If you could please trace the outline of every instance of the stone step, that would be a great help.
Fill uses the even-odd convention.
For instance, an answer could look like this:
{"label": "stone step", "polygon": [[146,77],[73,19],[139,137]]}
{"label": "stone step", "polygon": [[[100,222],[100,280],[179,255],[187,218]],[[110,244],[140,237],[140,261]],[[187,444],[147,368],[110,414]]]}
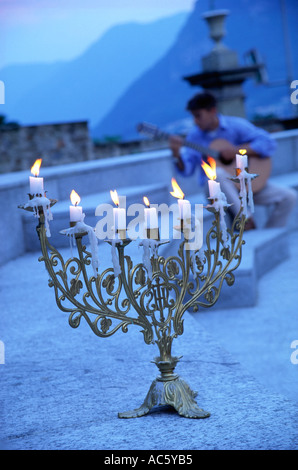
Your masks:
{"label": "stone step", "polygon": [[222,292],[218,302],[215,304],[215,308],[221,308],[250,307],[256,305],[258,298],[258,280],[269,271],[273,269],[289,257],[288,230],[281,228],[267,229],[245,232],[244,236],[245,244],[242,251],[242,260],[240,265],[235,272],[235,282],[233,286],[223,285]]}
{"label": "stone step", "polygon": [[[289,256],[288,235],[287,229],[261,229],[245,232],[244,237],[245,243],[243,247],[241,264],[235,272],[235,282],[233,286],[229,286],[224,282],[219,299],[213,308],[226,308],[255,306],[258,298],[258,279],[283,261]],[[143,195],[147,196],[152,204],[159,204],[166,201],[171,205],[174,199],[169,197],[168,186],[159,183],[154,185],[145,185],[123,188],[120,195],[125,195],[127,207],[133,203],[142,203]],[[50,223],[51,231],[50,243],[58,249],[69,246],[70,239],[59,232],[69,226],[69,211],[70,201],[64,200],[57,203],[52,209],[53,219]],[[83,196],[81,203],[85,216],[85,223],[95,228],[98,219],[95,215],[95,209],[99,203],[111,203],[110,194],[106,192]],[[38,220],[24,210],[23,216],[24,236],[27,251],[40,251],[40,246],[35,230]],[[172,238],[171,223],[170,224],[169,243],[161,246],[159,250],[160,254],[166,257],[177,254],[181,240]],[[212,223],[214,215],[204,209],[204,238]],[[201,193],[188,198],[192,205],[206,203]]]}
{"label": "stone step", "polygon": [[[244,237],[245,243],[242,248],[242,259],[239,267],[234,271],[235,279],[233,286],[229,286],[224,282],[222,286],[220,297],[216,303],[212,308],[221,308],[219,309],[242,307],[250,307],[256,305],[258,298],[258,279],[289,257],[288,230],[285,228],[273,228],[271,229],[260,229],[248,231],[244,233]],[[160,248],[160,253],[165,257],[175,255],[178,251],[181,240],[171,240],[171,243],[164,245]],[[204,210],[204,240],[213,220],[213,214]]]}
{"label": "stone step", "polygon": [[[298,172],[293,171],[285,174],[275,175],[270,178],[270,182],[276,186],[280,186],[286,188],[290,188],[294,189],[298,192]],[[298,230],[298,200],[289,219],[287,226],[290,231]]]}

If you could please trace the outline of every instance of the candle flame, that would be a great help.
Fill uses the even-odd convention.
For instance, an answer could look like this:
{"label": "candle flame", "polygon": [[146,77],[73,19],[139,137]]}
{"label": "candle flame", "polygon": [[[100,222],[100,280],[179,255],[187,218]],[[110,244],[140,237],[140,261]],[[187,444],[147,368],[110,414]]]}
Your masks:
{"label": "candle flame", "polygon": [[202,164],[201,165],[206,174],[209,179],[214,180],[216,179],[216,163],[214,159],[208,156],[207,161],[208,159],[208,163],[202,160]]}
{"label": "candle flame", "polygon": [[70,195],[70,198],[73,205],[76,206],[79,204],[81,199],[79,195],[73,190],[72,191]]}
{"label": "candle flame", "polygon": [[116,190],[112,191],[111,189],[110,192],[110,193],[112,200],[116,206],[119,206],[119,200],[118,195]]}
{"label": "candle flame", "polygon": [[239,152],[241,155],[245,155],[247,152],[247,150],[245,149],[240,149]]}
{"label": "candle flame", "polygon": [[149,199],[145,196],[144,195],[143,200],[145,204],[145,205],[149,207],[150,206]]}
{"label": "candle flame", "polygon": [[174,177],[173,179],[172,177],[171,181],[173,190],[174,191],[170,192],[171,195],[179,199],[184,199],[184,194],[178,184]]}
{"label": "candle flame", "polygon": [[40,159],[37,159],[31,168],[31,172],[34,176],[38,177],[40,168],[42,161],[41,157]]}

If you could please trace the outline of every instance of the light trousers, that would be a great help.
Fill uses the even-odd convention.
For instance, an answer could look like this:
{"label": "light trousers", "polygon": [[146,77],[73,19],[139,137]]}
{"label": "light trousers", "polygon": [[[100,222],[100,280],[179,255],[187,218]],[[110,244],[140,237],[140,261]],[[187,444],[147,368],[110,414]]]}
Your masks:
{"label": "light trousers", "polygon": [[[297,201],[298,192],[293,189],[276,186],[268,182],[263,189],[262,189],[253,195],[254,205],[267,206],[272,209],[265,225],[266,228],[281,227],[286,226],[289,216],[293,209]],[[217,176],[216,180],[220,183],[221,189],[225,194],[227,199],[227,202],[233,205],[228,209],[232,212],[233,218],[239,212],[240,208],[239,191],[236,185],[229,179],[231,175],[221,168],[217,168]]]}

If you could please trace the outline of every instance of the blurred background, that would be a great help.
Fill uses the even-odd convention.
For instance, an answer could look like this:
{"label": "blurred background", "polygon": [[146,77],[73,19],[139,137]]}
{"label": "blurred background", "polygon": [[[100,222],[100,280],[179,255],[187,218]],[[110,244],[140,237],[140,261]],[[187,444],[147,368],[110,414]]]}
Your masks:
{"label": "blurred background", "polygon": [[[127,0],[123,1],[69,0],[0,0],[1,12],[0,24],[1,36],[0,78],[5,88],[5,103],[0,106],[0,123],[2,134],[0,148],[1,172],[12,171],[28,168],[25,156],[31,152],[19,142],[34,143],[34,153],[41,153],[37,140],[53,140],[48,145],[44,144],[44,165],[110,156],[114,153],[128,153],[137,150],[141,137],[135,127],[139,121],[149,121],[169,132],[186,132],[192,122],[185,108],[187,100],[202,86],[186,79],[204,73],[202,61],[213,49],[214,41],[210,36],[210,27],[202,16],[208,11],[227,10],[223,27],[224,32],[221,46],[237,54],[238,69],[262,64],[243,78],[242,83],[245,116],[259,125],[271,131],[297,128],[297,107],[291,103],[291,83],[298,77],[297,40],[298,1],[294,0],[164,0]],[[73,142],[81,155],[76,159],[70,149]],[[16,130],[24,127],[22,135],[6,131]],[[11,158],[12,147],[19,158]]]}

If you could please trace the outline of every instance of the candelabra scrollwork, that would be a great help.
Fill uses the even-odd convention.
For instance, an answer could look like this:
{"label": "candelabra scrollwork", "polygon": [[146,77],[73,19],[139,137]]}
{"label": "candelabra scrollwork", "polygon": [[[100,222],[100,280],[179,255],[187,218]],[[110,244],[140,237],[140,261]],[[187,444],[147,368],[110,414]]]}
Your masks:
{"label": "candelabra scrollwork", "polygon": [[108,337],[120,330],[127,333],[129,326],[137,325],[143,334],[145,343],[158,345],[159,355],[153,360],[161,373],[152,384],[143,403],[138,409],[118,414],[119,418],[130,418],[146,415],[154,406],[171,405],[182,416],[190,418],[205,418],[211,415],[199,407],[195,399],[197,394],[174,371],[180,358],[172,355],[172,344],[174,339],[183,334],[183,316],[187,310],[213,306],[218,299],[224,281],[230,286],[234,283],[234,270],[239,266],[241,259],[245,218],[241,209],[228,232],[229,242],[223,239],[219,212],[209,205],[209,210],[214,212],[214,219],[211,227],[206,235],[206,243],[204,247],[194,252],[186,249],[187,235],[182,240],[177,254],[166,258],[158,254],[152,255],[150,259],[152,270],[150,274],[143,263],[134,264],[130,256],[125,254],[126,245],[135,242],[128,239],[122,240],[115,244],[118,254],[121,273],[116,277],[112,267],[94,275],[89,275],[88,270],[91,263],[91,254],[83,243],[84,233],[75,234],[77,256],[73,256],[66,261],[57,249],[50,244],[47,235],[44,215],[41,207],[37,229],[43,255],[38,259],[44,262],[49,275],[49,286],[54,288],[56,301],[60,310],[69,314],[69,325],[77,329],[83,317],[94,333],[100,337]]}

